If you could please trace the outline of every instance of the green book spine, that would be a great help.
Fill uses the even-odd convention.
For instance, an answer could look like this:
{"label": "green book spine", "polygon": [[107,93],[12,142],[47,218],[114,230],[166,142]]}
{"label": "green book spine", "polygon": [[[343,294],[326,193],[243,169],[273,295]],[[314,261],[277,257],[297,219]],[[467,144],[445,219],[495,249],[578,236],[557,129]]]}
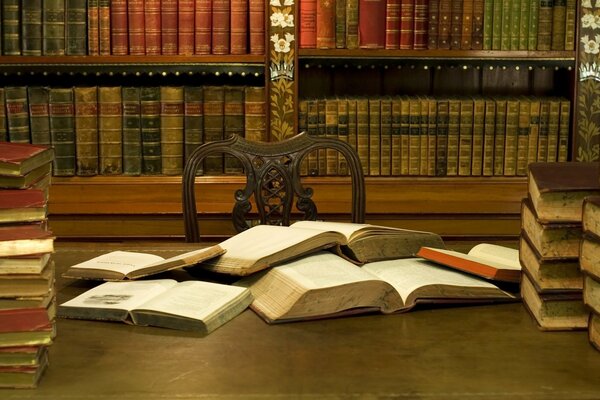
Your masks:
{"label": "green book spine", "polygon": [[[224,89],[224,137],[228,138],[232,135],[237,135],[243,137],[245,133],[244,118],[244,88],[239,86],[226,86]],[[224,172],[227,174],[243,174],[243,167],[241,163],[237,158],[225,154],[224,159]]]}
{"label": "green book spine", "polygon": [[520,0],[521,2],[520,18],[519,37],[519,43],[518,50],[528,50],[529,35],[530,23],[531,25],[530,16],[530,0]]}
{"label": "green book spine", "polygon": [[492,50],[501,50],[502,41],[503,21],[503,6],[504,2],[493,0],[492,30]]}
{"label": "green book spine", "polygon": [[519,50],[520,37],[521,17],[521,4],[522,0],[511,0],[510,21],[510,50]]}
{"label": "green book spine", "polygon": [[539,22],[539,0],[528,0],[530,9],[529,12],[529,17],[528,40],[528,50],[533,51],[537,50],[537,45]]}
{"label": "green book spine", "polygon": [[392,104],[390,98],[382,98],[380,101],[380,176],[391,176],[391,152],[392,130]]}
{"label": "green book spine", "polygon": [[[551,98],[549,101],[547,115],[545,117],[547,121],[547,146],[544,147],[546,153],[540,152],[538,161],[554,162],[558,161],[558,143],[560,119],[560,100],[556,98]],[[543,117],[546,114],[542,114]]]}
{"label": "green book spine", "polygon": [[410,98],[407,96],[401,96],[400,101],[401,114],[400,121],[400,128],[401,154],[400,163],[401,175],[409,175],[410,151]]}
{"label": "green book spine", "polygon": [[[203,93],[202,86],[186,86],[184,89],[184,150],[185,160],[187,160],[196,148],[203,143],[203,127],[204,123],[203,98]],[[202,174],[200,170],[198,174]]]}
{"label": "green book spine", "polygon": [[105,175],[109,175],[122,174],[123,170],[122,154],[122,102],[121,87],[98,87],[99,116],[99,173]]}
{"label": "green book spine", "polygon": [[507,101],[506,115],[505,140],[504,165],[504,176],[515,176],[517,168],[517,146],[518,136],[519,114],[519,100],[512,98]]}
{"label": "green book spine", "polygon": [[5,89],[2,87],[0,87],[0,140],[5,142],[9,141],[7,126],[6,110],[5,95]]}
{"label": "green book spine", "polygon": [[484,5],[484,9],[483,32],[483,50],[491,50],[493,45],[493,28],[494,6],[494,0],[485,0]]}
{"label": "green book spine", "polygon": [[123,145],[122,149],[123,153],[123,174],[128,175],[140,175],[142,172],[142,157],[141,134],[141,118],[140,95],[140,87],[122,87],[122,135]]}
{"label": "green book spine", "polygon": [[2,14],[1,18],[2,24],[2,46],[4,55],[21,55],[21,5],[20,0],[2,0]]}
{"label": "green book spine", "polygon": [[552,13],[552,35],[551,50],[564,50],[566,34],[566,0],[554,0],[553,8]]}
{"label": "green book spine", "polygon": [[52,144],[54,148],[55,155],[53,167],[53,174],[56,176],[75,176],[76,164],[75,132],[74,119],[74,113],[73,92],[71,88],[51,88],[49,92],[49,108],[50,130]]}
{"label": "green book spine", "polygon": [[500,50],[511,50],[511,42],[512,24],[511,26],[512,4],[513,0],[504,0],[502,3],[502,17],[501,40],[501,45]]}
{"label": "green book spine", "polygon": [[94,86],[90,87],[83,87],[77,86],[73,88],[74,95],[75,113],[76,158],[76,174],[80,176],[90,176],[97,175],[99,170],[98,137],[98,88]]}
{"label": "green book spine", "polygon": [[21,22],[22,26],[22,35],[21,39],[22,47],[22,54],[25,56],[38,56],[42,55],[42,0],[22,0],[22,18]]}
{"label": "green book spine", "polygon": [[496,107],[496,103],[494,99],[488,98],[485,101],[484,128],[483,158],[482,165],[482,176],[493,176],[494,156],[494,145],[495,129]]}
{"label": "green book spine", "polygon": [[368,177],[369,171],[369,100],[365,98],[359,98],[357,101],[357,151],[363,170],[364,175]]}
{"label": "green book spine", "polygon": [[335,42],[336,48],[342,49],[346,47],[346,0],[335,0],[336,7],[335,14]]}
{"label": "green book spine", "polygon": [[358,7],[359,0],[346,0],[346,36],[345,43],[347,49],[357,49],[359,45],[358,34],[358,13],[359,5]]}
{"label": "green book spine", "polygon": [[447,173],[447,155],[448,133],[449,103],[447,99],[441,99],[437,101],[436,120],[436,134],[437,138],[436,155],[436,169],[435,176],[445,176]]}
{"label": "green book spine", "polygon": [[485,118],[485,99],[477,97],[473,99],[473,132],[472,155],[472,162],[471,175],[480,176],[483,174],[483,162],[484,140]]}
{"label": "green book spine", "polygon": [[[224,91],[223,87],[213,86],[205,86],[203,92],[204,118],[204,138],[205,142],[210,142],[224,139]],[[223,159],[223,155],[212,155],[204,158],[204,171],[205,175],[222,175],[224,171]]]}
{"label": "green book spine", "polygon": [[568,149],[570,129],[570,114],[571,104],[568,99],[560,99],[560,116],[559,129],[558,144],[557,161],[564,162],[568,160]]}
{"label": "green book spine", "polygon": [[54,56],[57,55],[65,55],[66,51],[65,34],[65,0],[42,0],[42,50],[44,55]]}
{"label": "green book spine", "polygon": [[66,0],[66,55],[87,55],[87,15],[86,0]]}
{"label": "green book spine", "polygon": [[458,175],[463,176],[467,176],[471,175],[473,138],[473,128],[474,106],[473,99],[470,98],[461,100],[460,105],[459,143],[458,154]]}
{"label": "green book spine", "polygon": [[516,161],[516,167],[515,174],[519,176],[525,176],[527,173],[527,164],[529,151],[528,147],[529,141],[531,109],[531,104],[528,98],[522,97],[517,101],[519,102],[518,119],[517,138]]}
{"label": "green book spine", "polygon": [[162,170],[161,160],[160,129],[160,87],[142,87],[140,93],[141,115],[142,154],[142,160],[143,174],[150,175],[156,175],[161,174]]}
{"label": "green book spine", "polygon": [[494,176],[500,176],[504,175],[504,159],[506,135],[506,123],[507,101],[504,99],[497,99],[496,102],[495,135],[494,142],[494,164],[493,166]]}
{"label": "green book spine", "polygon": [[408,155],[409,157],[408,174],[414,176],[419,175],[420,169],[420,141],[421,125],[420,121],[421,117],[421,103],[417,97],[411,97],[409,101],[409,144],[408,142],[409,151]]}
{"label": "green book spine", "polygon": [[576,0],[567,0],[566,3],[565,29],[565,40],[564,49],[568,51],[575,50],[576,30],[576,23],[577,7]]}
{"label": "green book spine", "polygon": [[28,93],[29,119],[31,138],[31,143],[34,144],[50,145],[51,143],[49,119],[49,88],[37,86],[30,86],[26,89]]}
{"label": "green book spine", "polygon": [[8,124],[8,137],[10,142],[19,143],[30,143],[30,133],[27,88],[24,86],[20,86],[16,87],[6,87],[5,90],[6,115]]}
{"label": "green book spine", "polygon": [[[337,97],[338,110],[337,114],[338,116],[338,138],[340,141],[348,143],[348,134],[349,130],[348,125],[348,99],[341,97]],[[346,158],[342,155],[338,153],[338,163],[337,167],[338,175],[348,175],[348,167]]]}
{"label": "green book spine", "polygon": [[391,99],[391,167],[390,172],[392,176],[399,176],[401,173],[401,167],[400,163],[401,159],[401,99],[397,96]]}
{"label": "green book spine", "polygon": [[181,175],[183,170],[184,146],[183,142],[184,136],[184,88],[180,86],[162,86],[160,89],[160,121],[161,143],[162,171],[163,175]]}
{"label": "green book spine", "polygon": [[546,51],[551,50],[552,42],[553,8],[554,0],[539,0],[538,15],[538,25],[537,46],[537,50],[542,51]]}

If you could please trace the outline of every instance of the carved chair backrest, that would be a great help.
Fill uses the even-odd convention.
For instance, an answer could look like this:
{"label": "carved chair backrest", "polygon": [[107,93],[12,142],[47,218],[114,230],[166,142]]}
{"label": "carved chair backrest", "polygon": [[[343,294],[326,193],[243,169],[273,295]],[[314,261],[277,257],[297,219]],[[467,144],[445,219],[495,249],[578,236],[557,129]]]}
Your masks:
{"label": "carved chair backrest", "polygon": [[246,178],[246,186],[236,191],[232,215],[234,227],[238,233],[249,228],[246,218],[252,207],[251,201],[253,197],[257,207],[257,212],[260,224],[289,225],[294,199],[296,198],[296,208],[303,213],[303,219],[317,219],[317,208],[312,199],[313,192],[312,188],[304,187],[301,181],[301,164],[308,154],[319,149],[332,149],[338,152],[340,156],[345,158],[352,185],[351,222],[363,223],[365,218],[365,185],[362,167],[356,151],[347,143],[337,139],[311,136],[305,133],[301,133],[291,138],[276,142],[250,142],[236,134],[225,140],[205,143],[196,148],[186,162],[183,174],[183,207],[186,242],[200,242],[195,193],[197,170],[207,156],[217,154],[228,154],[238,159],[242,164]]}

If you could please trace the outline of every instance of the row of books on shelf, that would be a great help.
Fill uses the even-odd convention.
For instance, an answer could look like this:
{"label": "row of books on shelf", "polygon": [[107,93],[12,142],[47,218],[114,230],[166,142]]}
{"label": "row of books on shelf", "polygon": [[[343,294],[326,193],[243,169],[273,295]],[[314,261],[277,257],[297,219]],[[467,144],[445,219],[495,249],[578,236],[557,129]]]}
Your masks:
{"label": "row of books on shelf", "polygon": [[396,49],[515,50],[541,51],[546,50],[575,50],[576,4],[575,0],[542,1],[538,0],[338,0],[332,1],[300,0],[300,48]]}
{"label": "row of books on shelf", "polygon": [[160,55],[227,54],[265,54],[265,0],[259,0],[44,0],[3,0],[1,9],[2,55],[47,56],[72,55]]}
{"label": "row of books on shelf", "polygon": [[[382,176],[420,175],[427,176],[526,176],[528,164],[537,161],[567,161],[567,155],[571,101],[565,98],[547,97],[468,97],[438,98],[423,96],[396,96],[379,98],[342,97],[321,99],[304,99],[299,102],[299,129],[314,135],[336,137],[348,142],[357,151],[366,176]],[[341,158],[334,152],[322,152],[308,156],[308,168],[311,175],[345,175]]]}
{"label": "row of books on shelf", "polygon": [[[16,143],[29,143],[53,146],[56,153],[53,174],[59,176],[109,174],[126,174],[130,175],[149,174],[181,175],[185,158],[201,143],[223,139],[236,133],[250,140],[266,141],[266,112],[264,87],[236,86],[205,86],[109,87],[99,86],[66,88],[33,86],[0,87],[0,101],[5,104],[0,108],[0,140]],[[225,165],[222,158],[206,163],[204,174],[222,174],[226,172],[242,172],[236,165],[233,171],[224,171]]]}
{"label": "row of books on shelf", "polygon": [[40,179],[31,183],[26,178],[34,171],[42,170],[49,177],[53,155],[52,148],[23,144],[0,143],[0,387],[19,388],[31,388],[37,385],[49,363],[48,350],[56,335],[56,314],[55,266],[52,257],[54,237],[47,227],[47,207],[49,179]]}

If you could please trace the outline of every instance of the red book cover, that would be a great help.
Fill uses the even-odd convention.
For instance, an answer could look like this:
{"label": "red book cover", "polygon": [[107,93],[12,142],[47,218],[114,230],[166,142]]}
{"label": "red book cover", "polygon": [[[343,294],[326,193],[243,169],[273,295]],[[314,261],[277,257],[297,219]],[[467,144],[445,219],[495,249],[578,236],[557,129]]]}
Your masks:
{"label": "red book cover", "polygon": [[54,250],[53,244],[54,238],[51,231],[47,230],[45,224],[31,224],[4,226],[0,226],[0,256],[13,256],[51,252]]}
{"label": "red book cover", "polygon": [[0,198],[0,210],[6,210],[22,208],[43,208],[46,204],[46,197],[43,190],[37,189],[30,189],[26,190],[16,189],[3,189]]}
{"label": "red book cover", "polygon": [[230,25],[231,29],[230,34],[230,54],[247,54],[247,47],[248,25],[247,19],[248,15],[248,0],[231,0],[230,17]]}
{"label": "red book cover", "polygon": [[316,48],[317,44],[317,0],[302,0],[300,3],[300,42],[299,44],[300,48]]}
{"label": "red book cover", "polygon": [[177,55],[178,51],[178,14],[177,16],[178,8],[178,0],[161,0],[160,12],[161,24],[161,54],[166,55]]}
{"label": "red book cover", "polygon": [[414,14],[413,45],[413,49],[422,50],[427,48],[428,17],[428,6],[429,0],[414,0]]}
{"label": "red book cover", "polygon": [[47,308],[37,307],[35,308],[24,308],[0,310],[0,332],[20,332],[43,331],[48,331],[52,330],[52,324],[49,318]]}
{"label": "red book cover", "polygon": [[249,54],[265,54],[265,0],[249,0],[249,16],[248,20],[249,26]]}
{"label": "red book cover", "polygon": [[359,0],[359,48],[381,49],[385,47],[386,7],[386,0]]}
{"label": "red book cover", "polygon": [[211,54],[211,42],[212,20],[212,0],[195,0],[195,54]]}
{"label": "red book cover", "polygon": [[213,0],[212,5],[212,54],[217,54],[221,55],[230,53],[230,0]]}
{"label": "red book cover", "polygon": [[195,28],[194,24],[195,14],[195,0],[179,0],[178,7],[178,55],[189,55],[194,54],[194,40]]}
{"label": "red book cover", "polygon": [[412,49],[414,41],[414,22],[415,0],[401,0],[400,23],[400,49]]}
{"label": "red book cover", "polygon": [[112,0],[110,3],[111,46],[111,55],[128,55],[128,36],[127,13],[127,0]]}
{"label": "red book cover", "polygon": [[145,49],[146,55],[161,55],[161,0],[145,0],[144,12],[145,36]]}
{"label": "red book cover", "polygon": [[387,0],[386,5],[386,26],[385,30],[386,34],[385,39],[385,49],[399,49],[400,19],[400,0]]}
{"label": "red book cover", "polygon": [[53,160],[53,150],[49,147],[22,143],[0,142],[0,175],[9,176],[21,176],[40,166]]}
{"label": "red book cover", "polygon": [[316,9],[316,47],[319,48],[326,49],[335,48],[335,2],[328,0],[317,0]]}
{"label": "red book cover", "polygon": [[127,7],[129,30],[129,54],[134,55],[145,55],[145,32],[144,9],[144,0],[128,0],[128,9]]}

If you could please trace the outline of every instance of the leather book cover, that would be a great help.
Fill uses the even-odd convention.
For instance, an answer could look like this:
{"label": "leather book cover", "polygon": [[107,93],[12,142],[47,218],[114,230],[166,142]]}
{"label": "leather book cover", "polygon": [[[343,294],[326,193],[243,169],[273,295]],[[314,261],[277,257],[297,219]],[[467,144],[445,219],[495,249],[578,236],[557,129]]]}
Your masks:
{"label": "leather book cover", "polygon": [[212,0],[195,0],[195,25],[194,29],[195,41],[195,54],[211,54],[212,13]]}
{"label": "leather book cover", "polygon": [[570,119],[571,101],[563,97],[560,101],[560,116],[559,129],[558,146],[558,150],[557,161],[562,162],[567,161],[568,155],[569,136],[570,128]]}
{"label": "leather book cover", "polygon": [[88,55],[99,55],[99,10],[98,6],[99,0],[88,0],[87,5],[87,37]]}
{"label": "leather book cover", "polygon": [[422,50],[427,49],[428,18],[428,4],[429,0],[414,0],[414,23],[413,25],[414,29],[413,36],[413,49],[418,50]]}
{"label": "leather book cover", "polygon": [[[305,100],[307,103],[307,132],[309,135],[316,136],[318,135],[318,110],[317,101],[314,99]],[[318,151],[315,150],[307,155],[308,163],[308,173],[310,176],[314,176],[318,175]]]}
{"label": "leather book cover", "polygon": [[111,55],[111,20],[110,16],[111,12],[110,7],[110,0],[98,0],[98,7],[99,35],[99,55]]}
{"label": "leather book cover", "polygon": [[544,161],[553,162],[558,161],[558,141],[560,125],[560,100],[554,97],[549,99],[547,121],[548,143],[546,153],[546,158],[540,157],[538,161]]}
{"label": "leather book cover", "polygon": [[460,112],[461,106],[461,100],[456,98],[449,99],[448,124],[448,137],[447,152],[446,175],[449,176],[454,176],[458,175],[459,138],[461,116]]}
{"label": "leather book cover", "polygon": [[576,0],[566,0],[565,19],[565,35],[564,50],[571,51],[575,50],[576,32],[576,25],[577,7]]}
{"label": "leather book cover", "polygon": [[400,17],[400,49],[412,49],[414,40],[414,20],[415,0],[401,0]]}
{"label": "leather book cover", "polygon": [[[228,138],[232,135],[238,135],[244,137],[245,132],[244,119],[244,87],[240,86],[224,86],[224,138]],[[229,155],[224,155],[224,172],[227,174],[242,174],[243,168],[238,159]]]}
{"label": "leather book cover", "polygon": [[86,0],[66,0],[66,55],[87,55],[87,28],[86,23],[87,17]]}
{"label": "leather book cover", "polygon": [[379,158],[380,168],[380,176],[391,176],[391,152],[392,130],[392,108],[391,99],[388,97],[384,97],[379,100],[380,106],[380,154]]}
{"label": "leather book cover", "polygon": [[65,0],[43,0],[42,5],[43,9],[42,14],[42,49],[43,55],[52,56],[61,55],[65,55]]}
{"label": "leather book cover", "polygon": [[400,160],[401,162],[401,119],[402,115],[401,104],[401,100],[399,96],[394,96],[391,100],[391,144],[390,167],[390,172],[392,176],[399,176],[401,173]]}
{"label": "leather book cover", "polygon": [[203,98],[203,90],[202,86],[184,86],[184,152],[185,160],[187,160],[191,154],[199,145],[203,143],[203,127],[204,123]]}
{"label": "leather book cover", "polygon": [[[493,12],[492,21],[492,50],[501,50],[502,45],[503,23],[503,2],[493,1],[493,5],[492,8]],[[538,1],[534,0],[532,1]]]}
{"label": "leather book cover", "polygon": [[231,0],[230,11],[230,54],[247,54],[248,24],[248,0]]}
{"label": "leather book cover", "polygon": [[[7,142],[9,139],[8,134],[7,125],[6,106],[0,108],[0,142]],[[5,105],[5,88],[0,86],[0,103]]]}
{"label": "leather book cover", "polygon": [[[337,113],[338,117],[337,130],[337,137],[340,141],[348,143],[349,141],[349,134],[348,119],[349,115],[348,106],[348,99],[344,97],[337,97],[336,101],[337,101],[338,108]],[[338,162],[337,167],[337,175],[344,176],[348,175],[348,164],[346,158],[342,155],[338,153],[337,158]],[[390,127],[391,130],[391,124]]]}
{"label": "leather book cover", "polygon": [[142,151],[142,160],[143,174],[150,175],[157,175],[162,173],[161,156],[160,110],[160,87],[142,87],[140,93],[141,117]]}
{"label": "leather book cover", "polygon": [[15,86],[13,87],[5,87],[5,102],[9,141],[15,143],[30,143],[29,107],[28,105],[27,86]]}
{"label": "leather book cover", "polygon": [[99,170],[98,147],[98,90],[96,86],[87,87],[79,86],[73,87],[74,96],[75,118],[76,154],[76,175],[81,176],[90,176],[97,175]]}
{"label": "leather book cover", "polygon": [[[204,142],[218,141],[224,139],[224,91],[223,87],[217,86],[205,86],[203,94],[204,96],[203,102],[204,106]],[[204,171],[205,175],[222,175],[224,171],[223,155],[219,154],[207,156],[204,160]]]}
{"label": "leather book cover", "polygon": [[437,136],[436,157],[436,165],[435,176],[446,176],[447,172],[447,155],[448,131],[449,103],[447,99],[439,99],[437,102],[437,123],[436,132]]}
{"label": "leather book cover", "polygon": [[400,100],[401,115],[400,124],[401,155],[400,163],[401,175],[409,175],[409,161],[410,156],[409,152],[410,142],[410,99],[407,95],[403,95]]}
{"label": "leather book cover", "polygon": [[472,44],[473,22],[474,0],[463,0],[462,7],[462,19],[461,38],[460,49],[465,50],[470,50]]}
{"label": "leather book cover", "polygon": [[179,0],[177,13],[178,19],[177,31],[178,39],[178,55],[190,55],[194,54],[195,48],[195,44],[194,40],[195,34],[195,0]]}
{"label": "leather book cover", "polygon": [[484,135],[485,123],[485,100],[481,97],[473,97],[473,133],[472,154],[471,175],[476,176],[481,176],[483,168]]}
{"label": "leather book cover", "polygon": [[529,35],[529,31],[531,24],[531,19],[530,13],[531,9],[529,0],[521,0],[520,5],[520,16],[519,37],[519,41],[518,50],[524,51],[528,49]]}
{"label": "leather book cover", "polygon": [[485,176],[493,176],[494,158],[495,121],[496,113],[496,101],[492,98],[487,98],[483,101],[485,102],[484,121],[483,146],[482,175]]}
{"label": "leather book cover", "polygon": [[452,14],[452,0],[439,0],[439,17],[438,40],[438,48],[443,49],[450,49],[451,34]]}
{"label": "leather book cover", "polygon": [[506,51],[511,50],[511,41],[512,27],[511,23],[512,7],[512,1],[503,1],[501,7],[501,19],[502,17],[501,29],[500,50]]}
{"label": "leather book cover", "polygon": [[386,3],[386,14],[385,37],[385,49],[393,50],[394,49],[399,49],[400,33],[400,4],[401,0],[388,0]]}
{"label": "leather book cover", "polygon": [[181,86],[160,86],[160,123],[161,141],[162,173],[165,175],[181,175],[183,170],[184,144],[183,145],[184,131],[184,88]]}
{"label": "leather book cover", "polygon": [[473,5],[472,30],[471,37],[472,37],[471,44],[471,49],[476,50],[483,50],[484,24],[484,4],[485,0],[474,0]]}
{"label": "leather book cover", "polygon": [[516,165],[516,176],[525,176],[526,174],[529,151],[528,147],[529,143],[531,104],[529,100],[524,97],[519,97],[519,111],[517,135],[517,147],[516,156],[517,160]]}
{"label": "leather book cover", "polygon": [[22,28],[21,47],[22,55],[27,56],[42,56],[42,0],[21,0],[22,8],[22,21],[21,19]]}
{"label": "leather book cover", "polygon": [[29,112],[29,119],[31,139],[31,144],[49,145],[51,144],[49,120],[49,88],[40,86],[28,86],[27,88]]}
{"label": "leather book cover", "polygon": [[554,0],[539,0],[538,19],[537,51],[550,51],[552,46],[553,28],[553,8]]}
{"label": "leather book cover", "polygon": [[103,175],[117,175],[123,173],[122,152],[122,102],[121,87],[104,87],[100,86],[98,90],[99,116],[99,172]]}
{"label": "leather book cover", "polygon": [[122,87],[122,113],[123,167],[123,175],[140,175],[142,171],[141,136],[141,119],[140,96],[140,87]]}
{"label": "leather book cover", "polygon": [[327,0],[317,0],[316,11],[316,47],[322,49],[331,49],[335,48],[335,2]]}
{"label": "leather book cover", "polygon": [[357,99],[357,151],[363,170],[364,175],[368,176],[370,171],[369,166],[369,99],[361,97]]}
{"label": "leather book cover", "polygon": [[[317,99],[317,111],[318,115],[317,130],[317,135],[321,137],[325,137],[327,133],[326,118],[326,99]],[[317,172],[319,176],[325,176],[327,172],[327,164],[326,149],[318,149],[318,170]]]}
{"label": "leather book cover", "polygon": [[223,55],[230,53],[230,0],[213,0],[212,7],[212,37],[211,41],[212,43],[211,50],[212,54]]}
{"label": "leather book cover", "polygon": [[359,40],[358,36],[359,32],[359,0],[346,0],[346,49],[357,49],[359,46]]}
{"label": "leather book cover", "polygon": [[[529,135],[527,159],[527,164],[537,161],[538,151],[538,143],[541,142],[539,133],[540,127],[540,122],[541,102],[540,98],[536,97],[530,97],[529,100],[530,104]],[[546,138],[546,146],[547,144],[547,136]]]}
{"label": "leather book cover", "polygon": [[21,55],[21,0],[2,0],[2,13],[1,17],[2,25],[2,49],[4,55]]}
{"label": "leather book cover", "polygon": [[144,7],[145,50],[145,55],[160,55],[162,50],[161,43],[161,0],[145,0]]}
{"label": "leather book cover", "polygon": [[381,127],[381,102],[379,98],[371,98],[368,100],[369,106],[369,129],[368,133],[369,141],[369,176],[379,176],[381,173]]}
{"label": "leather book cover", "polygon": [[528,39],[528,45],[527,49],[531,51],[537,50],[537,46],[539,23],[539,12],[540,0],[529,0],[529,16]]}
{"label": "leather book cover", "polygon": [[507,101],[503,98],[497,98],[496,101],[495,135],[494,146],[494,176],[500,176],[504,175],[504,156],[505,150],[506,128],[506,123]]}
{"label": "leather book cover", "polygon": [[128,25],[129,47],[129,55],[145,55],[146,46],[145,41],[145,12],[144,10],[145,0],[127,0]]}
{"label": "leather book cover", "polygon": [[537,152],[536,157],[536,161],[546,161],[551,162],[556,161],[556,147],[558,139],[558,122],[559,124],[558,111],[559,107],[557,102],[555,102],[556,106],[556,117],[553,121],[554,127],[552,138],[550,138],[550,107],[551,99],[544,99],[540,102],[539,119],[538,141],[536,149]]}
{"label": "leather book cover", "polygon": [[517,145],[518,135],[519,113],[519,99],[512,97],[507,100],[506,114],[505,137],[504,164],[504,176],[516,176],[517,158]]}
{"label": "leather book cover", "polygon": [[450,39],[450,49],[461,49],[462,38],[463,34],[462,35],[463,26],[462,28],[463,18],[463,0],[451,0],[451,16]]}
{"label": "leather book cover", "polygon": [[440,14],[440,0],[429,0],[428,15],[427,47],[429,49],[438,49],[438,44],[439,26],[440,22],[439,18]]}
{"label": "leather book cover", "polygon": [[[346,38],[346,0],[335,0],[335,48],[342,49],[346,48],[345,42]],[[395,1],[393,0],[387,0],[390,1]]]}
{"label": "leather book cover", "polygon": [[249,41],[249,54],[265,54],[265,2],[262,0],[249,0],[249,14],[248,19]]}
{"label": "leather book cover", "polygon": [[520,37],[521,15],[521,0],[511,0],[510,11],[510,50],[519,50]]}
{"label": "leather book cover", "polygon": [[[266,123],[266,95],[264,87],[259,87],[250,86],[245,87],[244,104],[244,116],[245,136],[248,141],[255,141],[264,142],[268,141]],[[307,102],[303,100],[301,103],[304,103],[307,107]]]}
{"label": "leather book cover", "polygon": [[428,135],[429,121],[429,100],[427,96],[419,96],[420,108],[419,131],[419,175],[424,176],[428,175],[428,143],[429,139]]}
{"label": "leather book cover", "polygon": [[178,55],[178,0],[161,0],[160,7],[160,18],[161,26],[160,24],[161,38],[161,55]]}
{"label": "leather book cover", "polygon": [[[325,118],[326,132],[325,137],[332,139],[337,139],[338,135],[338,108],[337,99],[333,98],[327,98],[325,101]],[[338,157],[338,152],[334,149],[329,148],[325,150],[326,158],[326,175],[331,175],[329,176],[337,175]]]}
{"label": "leather book cover", "polygon": [[420,174],[420,158],[421,154],[420,149],[420,142],[421,126],[420,122],[421,116],[421,103],[418,97],[411,97],[409,101],[409,171],[409,175],[416,176]]}
{"label": "leather book cover", "polygon": [[302,48],[316,48],[317,44],[317,0],[304,0],[299,3],[300,20],[299,47]]}
{"label": "leather book cover", "polygon": [[493,32],[494,4],[494,0],[483,0],[484,3],[483,8],[483,21],[482,44],[482,50],[492,50],[493,42]]}
{"label": "leather book cover", "polygon": [[50,88],[49,95],[49,108],[50,130],[51,139],[55,154],[53,166],[53,175],[58,176],[75,176],[76,162],[75,133],[74,117],[73,94],[72,88]]}
{"label": "leather book cover", "polygon": [[552,12],[552,33],[551,50],[558,50],[556,51],[564,50],[566,29],[566,0],[554,0]]}

